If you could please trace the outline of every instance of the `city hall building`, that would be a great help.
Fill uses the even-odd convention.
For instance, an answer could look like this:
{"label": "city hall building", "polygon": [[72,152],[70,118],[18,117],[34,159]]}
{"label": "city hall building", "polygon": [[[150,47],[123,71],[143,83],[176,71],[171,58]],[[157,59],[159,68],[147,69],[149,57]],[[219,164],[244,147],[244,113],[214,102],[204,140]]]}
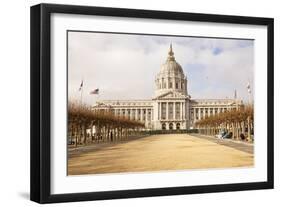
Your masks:
{"label": "city hall building", "polygon": [[180,64],[176,62],[172,46],[170,44],[167,60],[161,67],[159,72],[155,78],[155,96],[150,100],[103,100],[96,103],[93,107],[94,110],[105,110],[110,111],[117,116],[122,116],[145,123],[146,129],[155,130],[168,130],[191,129],[195,128],[195,122],[206,117],[220,113],[243,106],[243,101],[235,99],[192,99],[187,89],[188,80]]}

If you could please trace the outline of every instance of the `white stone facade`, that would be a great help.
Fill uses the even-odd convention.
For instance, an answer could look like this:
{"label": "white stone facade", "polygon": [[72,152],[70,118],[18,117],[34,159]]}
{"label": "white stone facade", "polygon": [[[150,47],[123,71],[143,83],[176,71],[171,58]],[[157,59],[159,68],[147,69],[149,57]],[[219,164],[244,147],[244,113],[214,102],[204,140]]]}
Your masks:
{"label": "white stone facade", "polygon": [[181,66],[176,62],[172,48],[170,44],[167,60],[161,67],[160,72],[156,75],[155,82],[155,96],[150,100],[106,100],[100,101],[92,108],[95,110],[110,110],[117,116],[124,116],[132,120],[140,121],[145,123],[146,129],[158,130],[193,129],[196,121],[200,120],[207,116],[209,116],[235,108],[241,107],[244,103],[240,100],[234,99],[192,99],[187,90],[187,78],[184,73]]}

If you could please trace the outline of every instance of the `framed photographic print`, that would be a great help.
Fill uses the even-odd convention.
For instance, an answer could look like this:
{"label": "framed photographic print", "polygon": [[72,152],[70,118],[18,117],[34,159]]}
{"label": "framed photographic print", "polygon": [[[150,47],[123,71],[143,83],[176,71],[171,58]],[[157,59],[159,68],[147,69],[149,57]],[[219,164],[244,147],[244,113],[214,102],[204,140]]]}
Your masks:
{"label": "framed photographic print", "polygon": [[269,18],[217,15],[145,10],[46,4],[31,6],[31,200],[41,203],[110,199],[248,190],[273,188],[273,19]]}

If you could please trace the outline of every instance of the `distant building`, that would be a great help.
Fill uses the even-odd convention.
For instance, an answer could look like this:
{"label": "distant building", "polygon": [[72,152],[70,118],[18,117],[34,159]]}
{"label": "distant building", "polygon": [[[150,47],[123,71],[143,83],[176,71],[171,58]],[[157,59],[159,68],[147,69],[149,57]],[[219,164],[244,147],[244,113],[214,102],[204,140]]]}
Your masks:
{"label": "distant building", "polygon": [[150,100],[106,100],[100,101],[93,106],[93,110],[110,110],[117,116],[124,116],[134,120],[144,122],[147,129],[155,130],[190,129],[195,128],[195,122],[208,116],[214,115],[225,111],[243,106],[242,100],[237,100],[237,98],[231,99],[191,99],[187,89],[187,78],[183,71],[181,65],[176,62],[171,44],[170,46],[167,59],[161,67],[159,72],[156,76],[155,81],[155,96]]}

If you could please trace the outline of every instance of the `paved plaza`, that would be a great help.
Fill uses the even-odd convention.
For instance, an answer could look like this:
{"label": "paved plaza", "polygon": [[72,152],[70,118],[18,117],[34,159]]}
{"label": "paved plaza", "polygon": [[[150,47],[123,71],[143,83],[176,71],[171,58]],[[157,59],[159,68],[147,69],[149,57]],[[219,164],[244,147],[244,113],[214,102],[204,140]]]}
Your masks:
{"label": "paved plaza", "polygon": [[199,169],[218,168],[243,167],[249,167],[254,165],[253,144],[232,141],[230,140],[220,140],[213,138],[199,135],[179,134],[168,134],[164,135],[154,135],[116,143],[102,143],[76,148],[78,149],[70,148],[68,154],[68,175],[92,174],[109,173],[132,172],[162,171],[169,170]]}

